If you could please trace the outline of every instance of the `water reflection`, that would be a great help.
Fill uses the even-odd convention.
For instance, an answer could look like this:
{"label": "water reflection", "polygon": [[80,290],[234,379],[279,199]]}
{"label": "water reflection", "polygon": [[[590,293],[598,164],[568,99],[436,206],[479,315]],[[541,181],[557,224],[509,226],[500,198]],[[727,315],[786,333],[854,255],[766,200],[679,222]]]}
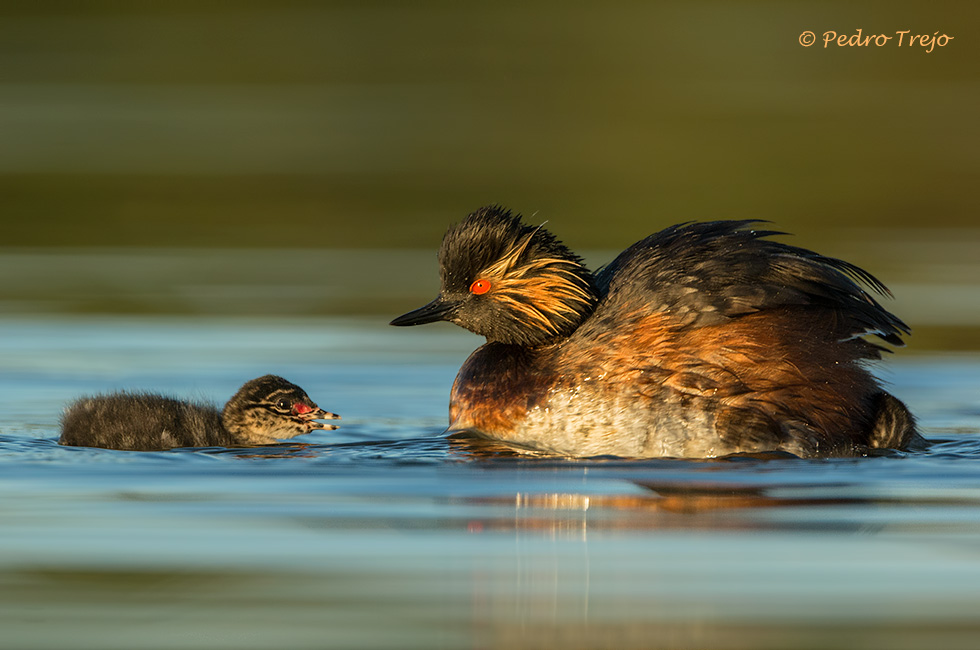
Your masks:
{"label": "water reflection", "polygon": [[[508,531],[532,532],[558,537],[586,540],[588,532],[607,531],[681,530],[744,531],[755,530],[842,533],[882,531],[887,525],[892,532],[905,528],[915,530],[918,524],[913,522],[869,523],[868,512],[890,509],[895,513],[905,508],[960,509],[968,513],[980,508],[980,497],[930,497],[844,496],[854,487],[845,484],[812,486],[772,487],[721,486],[695,483],[675,484],[636,483],[654,493],[648,496],[635,494],[605,495],[570,493],[519,493],[511,497],[475,498],[465,502],[484,509],[503,508],[513,509],[513,516],[473,520],[466,525],[469,532]],[[972,531],[976,527],[972,523],[964,525],[946,524],[942,528],[945,532]],[[767,516],[767,510],[790,509],[789,516]],[[861,512],[867,520],[851,517],[853,512]],[[758,511],[746,515],[741,510]]]}
{"label": "water reflection", "polygon": [[[867,647],[894,646],[923,637],[952,648],[975,630],[980,597],[980,430],[973,387],[980,381],[980,365],[969,358],[931,357],[891,364],[892,390],[910,402],[934,443],[927,451],[860,458],[807,460],[779,457],[735,457],[718,461],[593,459],[569,460],[524,453],[493,442],[445,435],[447,389],[474,341],[449,329],[418,333],[407,348],[400,333],[367,321],[267,321],[77,318],[0,320],[0,625],[11,648],[126,648],[153,643],[162,648],[200,647],[201,639],[221,639],[236,647],[473,647],[520,646],[805,648],[868,639]],[[291,443],[244,449],[185,449],[151,453],[62,447],[56,444],[60,408],[78,394],[136,386],[192,397],[223,399],[246,378],[271,371],[290,376],[346,414],[341,430],[311,434]]]}

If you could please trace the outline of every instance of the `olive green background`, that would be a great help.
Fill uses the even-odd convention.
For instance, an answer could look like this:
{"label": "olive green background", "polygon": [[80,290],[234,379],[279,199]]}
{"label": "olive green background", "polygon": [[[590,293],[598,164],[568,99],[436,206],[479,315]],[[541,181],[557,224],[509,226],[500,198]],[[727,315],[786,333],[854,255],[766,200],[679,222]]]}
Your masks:
{"label": "olive green background", "polygon": [[[4,2],[0,13],[0,269],[9,280],[0,294],[9,310],[224,312],[269,313],[396,312],[435,291],[433,252],[447,225],[484,203],[500,202],[549,227],[576,250],[595,251],[597,262],[663,226],[692,219],[761,218],[797,235],[792,241],[866,266],[896,290],[906,284],[931,300],[932,286],[961,292],[900,314],[914,324],[974,327],[980,319],[971,309],[979,283],[980,61],[975,43],[980,26],[980,5],[974,2],[492,2],[178,2]],[[852,34],[946,33],[954,39],[930,52],[917,46],[822,47],[821,33]],[[211,287],[187,299],[177,285]],[[805,29],[819,36],[812,48],[798,42]],[[384,254],[391,249],[424,250],[425,256]]]}

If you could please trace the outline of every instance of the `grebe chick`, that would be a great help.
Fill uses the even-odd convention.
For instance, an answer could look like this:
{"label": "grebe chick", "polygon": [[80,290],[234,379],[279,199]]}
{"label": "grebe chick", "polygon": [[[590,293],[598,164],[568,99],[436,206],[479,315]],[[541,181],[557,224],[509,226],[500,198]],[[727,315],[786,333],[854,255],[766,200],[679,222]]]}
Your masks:
{"label": "grebe chick", "polygon": [[462,366],[451,390],[449,428],[566,456],[715,457],[738,453],[786,452],[803,457],[861,455],[873,448],[903,449],[920,440],[912,415],[901,401],[884,391],[865,366],[886,348],[863,338],[870,334],[897,346],[910,328],[884,308],[864,289],[887,295],[887,289],[869,273],[849,263],[767,239],[778,232],[752,229],[753,221],[721,221],[675,225],[634,244],[596,274],[546,229],[526,225],[503,207],[484,207],[448,229],[439,251],[441,290],[436,300],[391,322],[399,327],[448,320],[488,339]]}
{"label": "grebe chick", "polygon": [[317,429],[336,430],[336,425],[317,423],[316,419],[341,419],[338,415],[325,411],[318,407],[300,387],[278,376],[266,375],[245,383],[220,411],[213,405],[189,402],[149,393],[117,393],[80,399],[69,405],[62,418],[62,434],[58,443],[63,445],[149,451],[182,447],[239,446],[263,445],[305,434]]}

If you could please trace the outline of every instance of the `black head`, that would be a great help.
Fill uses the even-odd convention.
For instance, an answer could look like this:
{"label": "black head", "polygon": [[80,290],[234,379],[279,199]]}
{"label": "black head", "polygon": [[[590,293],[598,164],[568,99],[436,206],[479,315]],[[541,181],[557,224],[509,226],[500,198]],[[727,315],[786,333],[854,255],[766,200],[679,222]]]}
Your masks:
{"label": "black head", "polygon": [[266,375],[246,382],[224,407],[222,418],[225,428],[244,442],[257,443],[268,443],[308,433],[317,429],[333,430],[338,427],[315,422],[319,419],[340,419],[338,415],[324,411],[313,402],[302,388],[278,376]]}
{"label": "black head", "polygon": [[391,325],[404,326],[447,320],[486,337],[488,341],[534,346],[569,335],[595,309],[597,294],[591,274],[579,258],[544,228],[524,225],[520,217],[499,206],[489,206],[480,209],[449,229],[444,238],[439,253],[441,288],[438,298],[425,306],[395,319]]}

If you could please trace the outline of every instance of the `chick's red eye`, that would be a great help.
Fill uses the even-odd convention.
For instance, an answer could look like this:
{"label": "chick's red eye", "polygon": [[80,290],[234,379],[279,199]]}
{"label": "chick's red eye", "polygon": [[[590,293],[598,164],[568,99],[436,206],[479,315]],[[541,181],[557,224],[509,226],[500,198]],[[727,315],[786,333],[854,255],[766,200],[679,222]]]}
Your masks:
{"label": "chick's red eye", "polygon": [[470,288],[470,292],[477,295],[483,294],[490,290],[491,286],[490,281],[483,279],[478,279],[472,284]]}

